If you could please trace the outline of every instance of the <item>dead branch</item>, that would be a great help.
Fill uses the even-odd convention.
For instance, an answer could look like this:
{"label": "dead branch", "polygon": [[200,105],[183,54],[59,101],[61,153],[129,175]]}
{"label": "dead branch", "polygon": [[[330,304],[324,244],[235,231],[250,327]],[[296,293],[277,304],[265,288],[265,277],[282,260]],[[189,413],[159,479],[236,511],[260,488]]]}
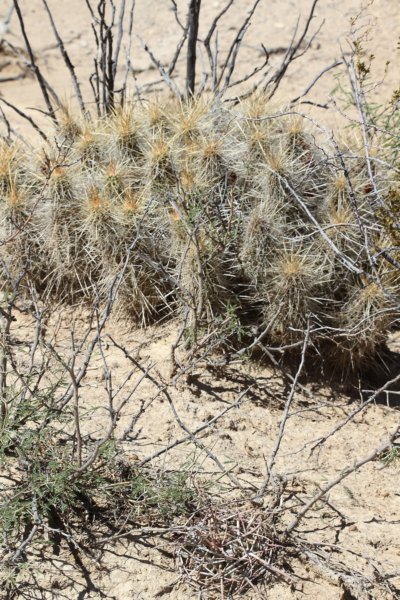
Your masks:
{"label": "dead branch", "polygon": [[[86,376],[93,353],[98,344],[101,335],[107,323],[112,311],[120,287],[129,264],[131,254],[138,241],[140,235],[139,229],[127,252],[125,258],[122,268],[116,275],[113,280],[110,287],[107,303],[99,320],[96,333],[93,337],[88,347],[81,367],[76,375],[76,385],[79,387],[84,377]],[[74,387],[70,386],[62,397],[57,410],[62,410],[74,395]],[[87,337],[90,335],[91,327],[87,333]]]}
{"label": "dead branch", "polygon": [[208,429],[218,421],[230,411],[241,406],[243,400],[252,387],[250,386],[242,392],[234,402],[211,419],[194,430],[189,434],[170,443],[164,448],[141,460],[136,466],[141,467],[181,444],[191,440],[191,435],[195,436],[205,430]]}
{"label": "dead branch", "polygon": [[219,76],[217,82],[217,88],[220,89],[221,83],[224,77],[226,71],[228,68],[228,73],[225,78],[225,82],[222,90],[226,90],[230,83],[231,78],[234,71],[238,54],[245,34],[250,24],[250,21],[256,10],[261,0],[255,0],[247,16],[239,29],[233,42],[230,47],[223,65],[220,70]]}
{"label": "dead branch", "polygon": [[45,141],[49,141],[46,135],[43,131],[32,118],[20,109],[15,106],[8,101],[1,97],[0,96],[0,101],[7,105],[7,106],[13,110],[20,116],[29,122],[31,125],[39,134]]}
{"label": "dead branch", "polygon": [[2,138],[4,139],[11,140],[11,136],[12,132],[13,134],[15,133],[13,129],[11,127],[10,123],[5,114],[2,107],[0,105],[0,113],[3,121],[6,127],[7,132],[7,136],[5,139],[3,135]]}
{"label": "dead branch", "polygon": [[60,51],[63,58],[65,64],[70,74],[72,82],[79,105],[82,114],[85,114],[85,108],[79,82],[76,75],[74,66],[71,61],[62,39],[58,31],[54,21],[53,16],[49,8],[48,4],[46,0],[42,0],[44,6],[47,13],[55,36],[57,41],[57,45]]}
{"label": "dead branch", "polygon": [[177,4],[175,0],[171,0],[172,8],[172,10],[174,14],[175,19],[178,25],[182,30],[183,31],[187,31],[187,26],[185,27],[182,23],[178,13],[178,8]]}
{"label": "dead branch", "polygon": [[[243,489],[242,485],[230,471],[226,469],[216,455],[209,450],[183,422],[176,409],[175,405],[166,385],[157,379],[146,370],[122,345],[118,344],[111,335],[107,335],[116,348],[120,349],[128,360],[144,373],[148,379],[165,397],[171,409],[173,415],[180,428],[186,433],[189,440],[207,455],[218,467],[223,474],[239,489]],[[205,427],[201,426],[200,431],[209,426],[207,424]],[[148,462],[154,458],[155,456],[145,460]],[[165,449],[160,454],[165,453]],[[183,443],[183,441],[179,441],[178,443]]]}
{"label": "dead branch", "polygon": [[399,436],[400,434],[400,425],[391,434],[388,441],[376,448],[368,455],[346,467],[341,473],[341,474],[329,482],[308,502],[287,527],[285,531],[288,536],[299,524],[304,517],[316,503],[322,498],[334,487],[343,481],[347,477],[359,469],[366,464],[375,460],[387,450],[391,448]]}
{"label": "dead branch", "polygon": [[169,75],[165,68],[162,64],[155,56],[147,44],[138,36],[138,38],[142,46],[145,51],[149,56],[153,64],[155,65],[164,81],[178,99],[182,96],[177,86],[173,80]]}
{"label": "dead branch", "polygon": [[279,68],[275,73],[264,85],[264,90],[268,90],[271,85],[272,89],[269,91],[268,98],[270,99],[274,96],[291,63],[304,53],[298,53],[306,37],[310,27],[312,19],[313,19],[318,0],[314,0],[302,32],[297,41],[297,42],[294,41],[296,33],[297,27],[291,44]]}
{"label": "dead branch", "polygon": [[118,22],[118,28],[116,42],[114,50],[114,53],[112,61],[113,65],[112,67],[113,73],[113,80],[115,81],[117,75],[118,67],[118,63],[121,46],[124,32],[123,31],[123,25],[125,10],[125,0],[121,0],[119,11]]}
{"label": "dead branch", "polygon": [[20,25],[21,31],[23,36],[30,61],[30,67],[32,71],[33,71],[38,82],[49,114],[53,121],[57,124],[57,120],[54,109],[50,100],[48,92],[48,87],[36,62],[29,39],[26,32],[24,20],[21,12],[18,0],[13,0],[14,4],[17,14]]}
{"label": "dead branch", "polygon": [[0,23],[0,43],[2,42],[3,38],[4,35],[8,32],[9,28],[9,26],[15,7],[13,0],[11,0],[9,8],[7,13],[3,20]]}
{"label": "dead branch", "polygon": [[113,30],[115,19],[116,9],[114,3],[110,1],[111,15],[107,20],[107,10],[108,4],[107,0],[100,0],[97,6],[97,16],[91,6],[89,0],[85,0],[92,18],[92,24],[91,24],[97,50],[94,59],[94,71],[90,77],[90,80],[99,116],[112,110],[114,106],[115,86],[115,81],[116,71],[114,71],[114,65]]}
{"label": "dead branch", "polygon": [[[231,82],[226,89],[230,89],[233,87],[243,84],[251,79],[266,67],[267,67],[269,62],[270,54],[263,44],[261,44],[262,48],[264,52],[264,62],[259,65],[254,67],[252,71],[240,79],[235,81]],[[255,85],[254,91],[261,84],[257,83]]]}
{"label": "dead branch", "polygon": [[310,324],[309,323],[305,332],[300,362],[286,401],[284,411],[280,423],[278,436],[275,442],[267,467],[267,474],[263,482],[257,495],[257,497],[263,496],[271,478],[276,459],[284,434],[287,421],[289,417],[289,413],[296,389],[298,381],[301,375],[304,366],[306,353],[308,347],[310,331]]}
{"label": "dead branch", "polygon": [[223,8],[216,16],[211,24],[210,28],[203,42],[209,60],[210,68],[212,79],[212,88],[214,92],[217,88],[217,78],[218,56],[218,47],[217,38],[215,44],[216,46],[214,54],[211,49],[211,41],[219,21],[223,17],[233,4],[234,0],[228,0],[227,4]]}
{"label": "dead branch", "polygon": [[189,0],[188,15],[188,43],[187,56],[186,79],[186,93],[189,97],[194,96],[196,80],[196,55],[197,41],[201,4],[201,0]]}
{"label": "dead branch", "polygon": [[376,400],[377,397],[389,388],[392,384],[397,383],[400,379],[400,373],[396,376],[388,381],[376,391],[356,409],[349,415],[346,418],[327,434],[321,438],[319,438],[315,444],[311,447],[310,454],[312,454],[316,448],[320,448],[324,443],[334,435],[343,428],[357,416],[361,412],[369,405]]}
{"label": "dead branch", "polygon": [[182,36],[180,40],[177,45],[174,55],[171,61],[168,70],[168,74],[170,78],[174,71],[179,57],[181,53],[181,51],[186,41],[188,33],[188,24],[187,24],[186,28],[184,28]]}
{"label": "dead branch", "polygon": [[0,83],[4,83],[7,82],[20,80],[25,78],[26,76],[26,72],[25,74],[24,72],[17,75],[13,76],[0,77]]}
{"label": "dead branch", "polygon": [[343,64],[343,61],[335,61],[331,64],[321,70],[311,82],[305,89],[302,93],[290,101],[290,105],[293,105],[299,102],[303,98],[308,95],[308,94],[314,86],[324,74],[339,66]]}
{"label": "dead branch", "polygon": [[[128,41],[126,51],[126,66],[124,80],[121,95],[123,101],[125,98],[127,83],[128,76],[132,69],[131,57],[132,41],[132,34],[134,18],[135,0],[132,0],[129,12],[129,16],[128,31],[127,35]],[[135,79],[135,75],[133,72],[134,77]],[[139,95],[140,98],[140,92]]]}

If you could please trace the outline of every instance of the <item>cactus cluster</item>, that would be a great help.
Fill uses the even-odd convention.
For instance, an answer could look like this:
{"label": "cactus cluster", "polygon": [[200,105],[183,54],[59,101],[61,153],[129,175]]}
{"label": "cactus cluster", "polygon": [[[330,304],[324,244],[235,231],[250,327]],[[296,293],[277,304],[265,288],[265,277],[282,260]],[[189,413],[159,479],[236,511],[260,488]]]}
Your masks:
{"label": "cactus cluster", "polygon": [[[265,331],[264,343],[273,347],[298,348],[308,327],[314,347],[357,367],[372,357],[384,342],[388,332],[399,317],[399,272],[377,249],[391,245],[384,215],[375,209],[365,161],[345,147],[339,161],[336,149],[319,148],[301,117],[272,112],[263,95],[255,95],[233,107],[215,99],[134,102],[101,119],[60,111],[52,142],[35,154],[3,143],[0,148],[0,184],[2,255],[4,264],[13,271],[24,270],[26,280],[47,298],[70,302],[104,300],[110,282],[129,258],[118,294],[118,308],[140,324],[168,316],[185,315],[186,327],[196,332],[214,328],[232,314],[243,329]],[[351,156],[344,169],[342,156]]]}

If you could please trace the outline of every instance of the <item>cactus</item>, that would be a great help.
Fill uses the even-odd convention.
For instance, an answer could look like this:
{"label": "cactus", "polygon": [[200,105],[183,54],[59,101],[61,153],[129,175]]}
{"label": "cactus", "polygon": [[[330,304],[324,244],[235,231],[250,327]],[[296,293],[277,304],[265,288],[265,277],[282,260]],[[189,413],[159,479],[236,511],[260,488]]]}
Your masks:
{"label": "cactus", "polygon": [[344,170],[335,150],[317,148],[302,118],[272,112],[263,94],[255,94],[236,106],[227,107],[214,98],[162,102],[154,100],[117,107],[107,117],[74,116],[65,106],[61,111],[54,144],[49,143],[36,158],[16,147],[0,145],[1,224],[4,238],[29,219],[21,234],[1,251],[15,270],[28,260],[29,277],[44,294],[59,301],[91,301],[105,298],[109,283],[122,268],[129,248],[129,262],[117,297],[120,312],[141,324],[174,315],[189,315],[187,326],[218,334],[218,325],[233,313],[242,335],[248,324],[267,331],[266,344],[298,348],[306,326],[312,328],[314,345],[321,353],[336,354],[355,367],[366,362],[384,342],[388,332],[399,317],[398,272],[379,249],[398,243],[397,226],[392,217],[397,213],[398,185],[381,178],[387,207],[376,209],[369,185],[365,162],[358,156],[357,139],[342,142],[342,156],[349,159]]}

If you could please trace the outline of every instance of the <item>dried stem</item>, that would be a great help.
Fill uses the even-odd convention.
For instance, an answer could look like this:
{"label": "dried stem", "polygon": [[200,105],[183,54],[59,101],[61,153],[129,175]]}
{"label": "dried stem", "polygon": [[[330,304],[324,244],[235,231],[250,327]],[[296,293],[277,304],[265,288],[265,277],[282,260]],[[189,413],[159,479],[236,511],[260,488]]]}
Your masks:
{"label": "dried stem", "polygon": [[29,57],[30,61],[30,67],[34,73],[37,80],[39,84],[49,115],[56,124],[57,122],[54,109],[50,100],[46,83],[38,66],[35,59],[30,42],[26,32],[24,20],[21,12],[18,0],[13,0],[14,4],[17,14],[20,25],[21,30]]}
{"label": "dried stem", "polygon": [[359,469],[366,464],[375,460],[386,451],[391,448],[399,436],[400,432],[400,425],[391,434],[388,441],[376,448],[368,455],[346,467],[339,476],[335,478],[322,487],[320,491],[309,501],[286,528],[286,534],[290,534],[299,524],[300,522],[317,502],[321,499],[334,487],[343,481],[347,477]]}
{"label": "dried stem", "polygon": [[85,114],[85,107],[78,79],[75,72],[75,68],[71,61],[62,39],[58,31],[54,21],[53,16],[49,8],[48,4],[46,0],[42,0],[44,6],[47,13],[59,48],[64,61],[67,68],[70,73],[72,82],[76,96],[78,100],[79,106],[82,114]]}
{"label": "dried stem", "polygon": [[194,96],[196,83],[196,53],[200,14],[201,0],[189,0],[188,15],[188,44],[187,55],[186,78],[186,93],[189,97]]}
{"label": "dried stem", "polygon": [[285,405],[279,428],[279,432],[267,466],[267,474],[263,483],[257,495],[258,497],[263,496],[271,478],[277,455],[284,436],[286,424],[289,417],[289,413],[296,390],[297,384],[302,372],[304,366],[306,353],[308,347],[310,330],[309,322],[305,333],[299,366],[295,376],[287,399]]}

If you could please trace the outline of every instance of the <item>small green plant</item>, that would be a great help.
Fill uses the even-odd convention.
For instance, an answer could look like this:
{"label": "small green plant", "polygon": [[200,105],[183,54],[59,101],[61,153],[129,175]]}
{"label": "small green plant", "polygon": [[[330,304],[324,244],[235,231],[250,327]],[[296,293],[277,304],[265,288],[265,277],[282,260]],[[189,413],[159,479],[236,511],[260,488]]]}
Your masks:
{"label": "small green plant", "polygon": [[130,496],[132,503],[136,507],[137,515],[146,518],[160,520],[165,524],[167,520],[188,514],[192,511],[195,504],[196,495],[194,488],[190,485],[190,481],[186,472],[183,470],[170,473],[164,473],[155,479],[154,473],[134,473],[130,482],[128,492]]}
{"label": "small green plant", "polygon": [[[125,399],[116,404],[110,392],[109,424],[103,424],[101,435],[92,432],[90,426],[95,409],[80,406],[82,380],[85,376],[96,348],[102,350],[101,341],[95,336],[95,344],[85,345],[92,332],[92,322],[79,340],[73,324],[70,333],[70,348],[58,345],[57,334],[48,338],[43,325],[43,315],[51,310],[38,304],[33,288],[31,304],[27,304],[19,279],[15,281],[8,272],[11,291],[3,297],[0,355],[1,366],[0,389],[1,404],[0,423],[0,541],[4,568],[0,576],[3,587],[11,597],[18,595],[34,576],[35,569],[30,567],[38,550],[47,557],[64,545],[66,551],[85,553],[93,543],[100,554],[104,543],[98,543],[99,536],[107,540],[110,531],[118,530],[120,535],[133,526],[165,526],[191,514],[201,502],[200,483],[194,484],[195,466],[192,461],[170,470],[135,466],[135,462],[125,459],[120,436],[116,435],[117,423],[133,392],[127,390]],[[22,308],[29,316],[23,333],[25,342],[21,346],[14,343],[15,312],[19,313]],[[85,346],[85,364],[76,363]]]}
{"label": "small green plant", "polygon": [[394,446],[392,448],[388,450],[380,456],[380,460],[382,463],[384,467],[391,465],[397,465],[400,459],[400,450],[398,447]]}

